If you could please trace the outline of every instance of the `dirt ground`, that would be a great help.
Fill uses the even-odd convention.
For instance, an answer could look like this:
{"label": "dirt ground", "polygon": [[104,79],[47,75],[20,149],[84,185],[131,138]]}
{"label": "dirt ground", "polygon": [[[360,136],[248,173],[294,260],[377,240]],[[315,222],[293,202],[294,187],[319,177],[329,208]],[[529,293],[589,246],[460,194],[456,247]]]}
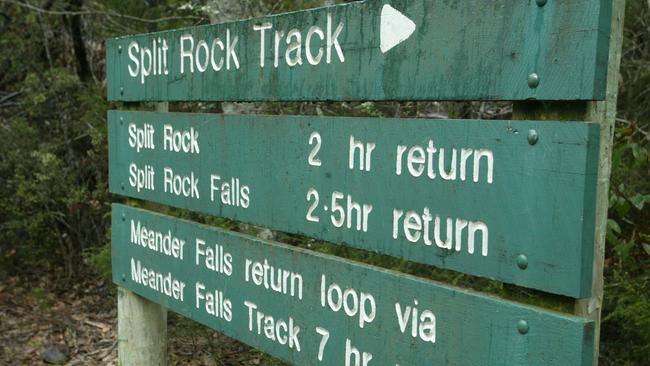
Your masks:
{"label": "dirt ground", "polygon": [[[60,364],[71,365],[117,365],[117,322],[115,288],[111,283],[103,279],[91,278],[74,282],[53,278],[28,279],[16,277],[9,277],[0,282],[0,365],[46,365],[45,359],[53,350],[66,358]],[[278,361],[207,328],[169,312],[169,360],[171,365],[282,365]]]}

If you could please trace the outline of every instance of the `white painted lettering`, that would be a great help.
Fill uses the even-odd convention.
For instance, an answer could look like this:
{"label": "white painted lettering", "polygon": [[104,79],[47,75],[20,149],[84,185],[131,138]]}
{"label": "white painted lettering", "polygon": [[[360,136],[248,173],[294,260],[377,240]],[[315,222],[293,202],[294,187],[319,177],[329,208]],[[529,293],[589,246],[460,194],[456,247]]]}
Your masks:
{"label": "white painted lettering", "polygon": [[[302,37],[300,31],[296,29],[291,29],[287,35],[286,42],[288,46],[285,52],[285,59],[288,66],[292,67],[298,65],[302,65],[302,55],[301,51],[302,47]],[[293,51],[294,55],[291,55]]]}
{"label": "white painted lettering", "polygon": [[312,26],[308,31],[306,37],[305,51],[308,62],[312,65],[318,65],[323,57],[323,46],[319,47],[315,57],[312,53],[311,42],[313,36],[316,35],[320,38],[321,41],[325,39],[325,36],[323,31],[320,27],[316,26]]}
{"label": "white painted lettering", "polygon": [[345,63],[345,57],[342,49],[338,40],[338,36],[339,37],[344,27],[344,23],[340,22],[335,29],[334,33],[332,33],[332,15],[328,12],[327,19],[327,38],[326,61],[330,65],[332,58],[332,47],[334,47],[338,57],[341,63]]}
{"label": "white painted lettering", "polygon": [[[194,62],[192,49],[194,48],[194,38],[189,34],[184,34],[180,36],[180,59],[181,63],[180,68],[180,72],[181,74],[185,73],[185,66],[186,58],[189,59],[189,72],[194,73]],[[189,49],[186,49],[186,41],[189,41]]]}
{"label": "white painted lettering", "polygon": [[259,31],[260,33],[260,67],[264,69],[266,55],[265,57],[265,31],[269,29],[272,29],[272,24],[267,22],[268,23],[264,23],[257,25],[257,24],[253,26],[254,31]]}

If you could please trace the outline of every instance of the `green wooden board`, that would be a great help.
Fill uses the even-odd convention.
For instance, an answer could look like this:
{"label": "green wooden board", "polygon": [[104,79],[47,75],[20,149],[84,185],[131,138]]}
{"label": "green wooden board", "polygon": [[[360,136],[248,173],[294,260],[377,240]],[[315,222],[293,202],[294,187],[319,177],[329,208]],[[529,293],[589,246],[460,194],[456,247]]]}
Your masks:
{"label": "green wooden board", "polygon": [[[593,321],[523,305],[394,272],[296,248],[120,205],[113,205],[112,239],[113,279],[115,283],[221,332],[296,365],[363,365],[364,352],[369,365],[453,365],[460,366],[493,365],[559,365],[591,365],[593,346]],[[416,321],[413,334],[413,317]]]}
{"label": "green wooden board", "polygon": [[[611,15],[611,0],[593,0],[549,1],[542,7],[533,0],[450,1],[446,0],[413,1],[396,0],[392,1],[367,1],[221,24],[117,38],[107,41],[108,100],[135,101],[174,101],[197,100],[231,101],[366,100],[604,100]],[[538,81],[531,86],[528,77],[537,73]]]}
{"label": "green wooden board", "polygon": [[[594,201],[598,153],[598,125],[590,123],[510,121],[435,120],[194,114],[110,111],[109,116],[109,187],[111,192],[326,240],[541,290],[576,297],[588,297],[591,287],[594,226]],[[537,143],[530,144],[530,130],[536,131]],[[353,169],[349,167],[352,143]]]}

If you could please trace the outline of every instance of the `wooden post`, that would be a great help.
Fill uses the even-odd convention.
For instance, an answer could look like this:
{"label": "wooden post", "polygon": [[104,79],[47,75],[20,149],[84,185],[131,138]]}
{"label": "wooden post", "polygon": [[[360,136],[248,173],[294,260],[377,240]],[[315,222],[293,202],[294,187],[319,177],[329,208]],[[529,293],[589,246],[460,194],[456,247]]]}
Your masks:
{"label": "wooden post", "polygon": [[623,36],[623,29],[625,10],[625,0],[613,0],[613,5],[609,55],[606,100],[593,102],[525,102],[515,103],[513,119],[564,120],[582,120],[598,122],[600,126],[600,149],[596,203],[596,214],[593,268],[592,297],[576,300],[574,314],[595,320],[595,333],[594,366],[598,365],[602,302],[603,298],[603,271],[604,267],[609,187],[611,168],[611,158],[618,93],[619,74]]}
{"label": "wooden post", "polygon": [[576,301],[575,308],[575,314],[593,319],[596,323],[595,335],[594,366],[598,363],[601,317],[602,304],[604,291],[603,275],[605,256],[606,233],[611,167],[611,159],[618,95],[619,74],[623,39],[623,28],[625,12],[625,0],[613,0],[613,15],[610,42],[610,51],[609,56],[606,101],[588,103],[587,120],[599,121],[600,125],[600,150],[596,206],[595,243],[593,273],[592,297]]}
{"label": "wooden post", "polygon": [[167,365],[167,310],[163,307],[147,300],[128,290],[118,287],[118,351],[119,365],[125,366],[136,365]]}
{"label": "wooden post", "polygon": [[[123,366],[138,365],[167,365],[167,309],[140,296],[124,288],[118,287],[118,353],[119,365]],[[168,112],[168,103],[155,103],[155,110],[159,112]]]}

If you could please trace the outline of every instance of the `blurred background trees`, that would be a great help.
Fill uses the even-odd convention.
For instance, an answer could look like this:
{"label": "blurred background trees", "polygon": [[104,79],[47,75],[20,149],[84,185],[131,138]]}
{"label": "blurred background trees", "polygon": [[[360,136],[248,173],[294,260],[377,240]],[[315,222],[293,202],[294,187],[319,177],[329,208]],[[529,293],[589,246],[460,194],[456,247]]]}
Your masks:
{"label": "blurred background trees", "polygon": [[[297,0],[138,0],[0,0],[0,220],[0,280],[14,275],[37,276],[45,272],[56,273],[63,285],[81,274],[97,272],[105,274],[110,271],[109,230],[110,202],[120,200],[107,194],[107,162],[106,109],[119,107],[105,102],[104,39],[116,36],[245,18],[331,4],[335,1]],[[643,365],[650,356],[650,1],[628,0],[613,165],[608,232],[602,356],[604,365]],[[512,108],[508,103],[298,103],[234,104],[202,103],[173,105],[173,110],[358,115],[445,118],[509,118]],[[384,265],[402,266],[392,262]]]}

